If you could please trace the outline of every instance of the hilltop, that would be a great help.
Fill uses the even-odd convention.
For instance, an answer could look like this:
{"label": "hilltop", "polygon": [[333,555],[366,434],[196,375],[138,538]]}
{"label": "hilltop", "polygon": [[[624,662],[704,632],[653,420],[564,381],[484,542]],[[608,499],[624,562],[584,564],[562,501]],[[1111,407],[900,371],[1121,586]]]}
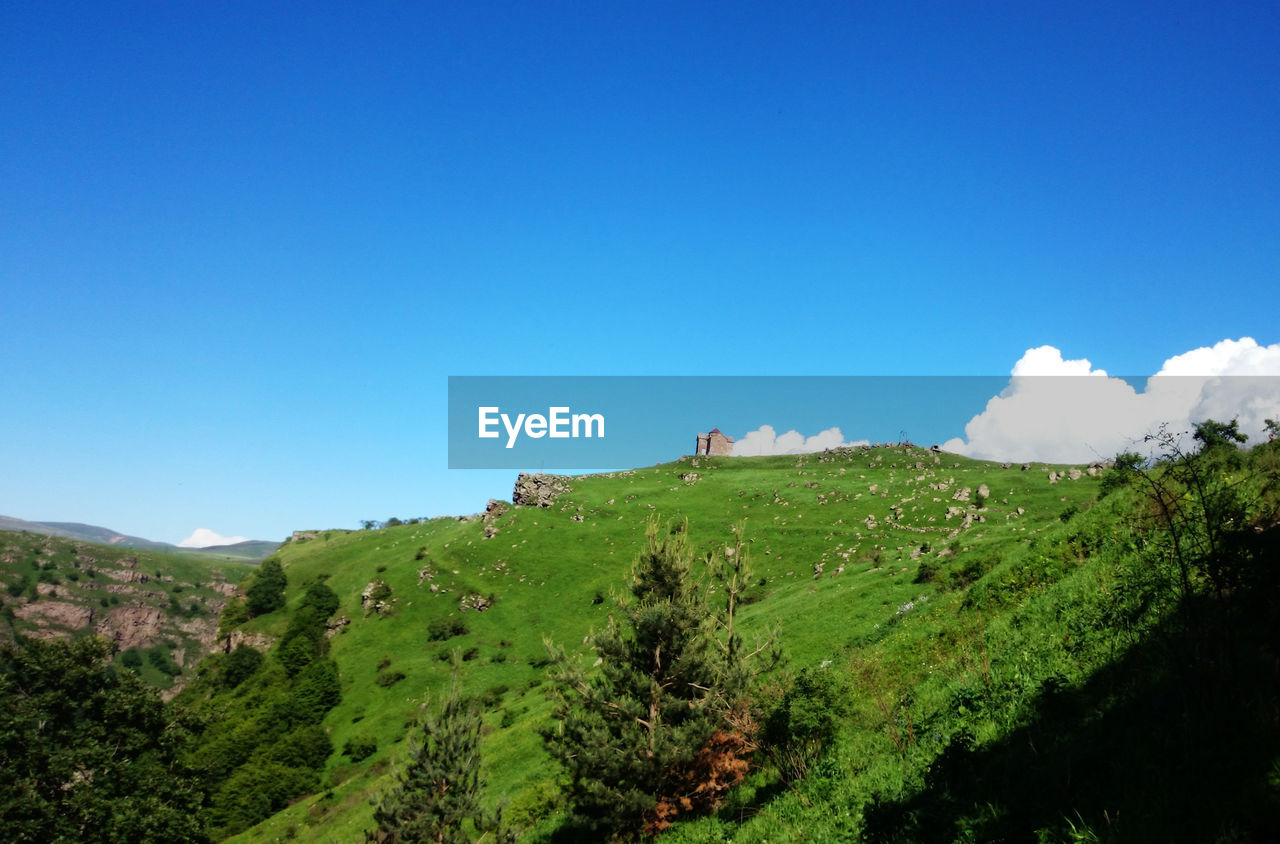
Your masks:
{"label": "hilltop", "polygon": [[229,561],[256,562],[264,558],[279,546],[278,542],[252,540],[226,545],[197,548],[187,548],[134,536],[125,535],[112,529],[83,523],[50,521],[36,522],[0,515],[0,530],[31,533],[136,550],[163,551],[175,553],[214,557]]}
{"label": "hilltop", "polygon": [[[375,811],[410,759],[426,712],[439,712],[455,671],[465,697],[477,703],[483,809],[502,809],[508,829],[529,842],[595,841],[604,834],[582,810],[593,765],[623,770],[626,791],[607,791],[613,831],[662,830],[663,841],[1255,841],[1280,837],[1280,650],[1280,443],[1240,450],[1237,426],[1208,421],[1196,427],[1194,451],[1161,434],[1159,461],[1119,454],[1114,465],[995,464],[902,444],[763,458],[689,457],[653,467],[588,476],[521,475],[509,501],[494,501],[474,516],[297,532],[235,588],[227,577],[136,580],[163,561],[29,534],[7,534],[13,569],[6,612],[15,640],[34,635],[14,625],[104,576],[182,610],[175,591],[213,589],[221,603],[217,647],[146,734],[170,747],[172,767],[193,784],[170,823],[206,829],[215,841],[359,841],[375,824]],[[649,672],[699,653],[734,652],[722,613],[731,595],[743,653],[772,641],[787,659],[756,663],[762,673],[700,673],[678,687],[693,695],[665,698]],[[2,664],[6,709],[36,729],[43,718],[12,678],[93,655],[32,644]],[[43,759],[56,748],[10,742],[22,783],[38,783],[51,808],[65,802],[69,772],[49,776]],[[102,679],[127,696],[133,670],[164,670],[164,656],[125,649]],[[658,711],[701,718],[684,743],[654,742]],[[629,625],[641,616],[674,625],[692,650],[648,626],[629,651]],[[582,720],[567,702],[593,689],[603,720]],[[56,670],[45,688],[94,692]],[[733,676],[736,692],[705,705],[719,682]],[[89,757],[114,754],[112,741],[80,748]],[[52,810],[41,816],[54,825],[70,817]],[[619,744],[609,722],[630,731]],[[130,803],[116,817],[139,819]],[[67,624],[47,635],[76,635]]]}

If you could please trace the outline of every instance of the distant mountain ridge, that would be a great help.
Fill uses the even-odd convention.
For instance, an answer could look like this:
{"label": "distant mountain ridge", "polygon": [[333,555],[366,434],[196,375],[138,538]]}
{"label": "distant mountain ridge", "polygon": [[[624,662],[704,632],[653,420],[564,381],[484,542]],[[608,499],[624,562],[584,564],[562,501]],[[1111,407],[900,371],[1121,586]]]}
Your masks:
{"label": "distant mountain ridge", "polygon": [[279,546],[279,542],[252,540],[226,545],[201,548],[187,548],[134,536],[126,535],[112,529],[99,526],[73,522],[36,522],[0,515],[0,530],[20,531],[132,549],[158,551],[183,551],[195,553],[204,553],[255,560],[262,560]]}

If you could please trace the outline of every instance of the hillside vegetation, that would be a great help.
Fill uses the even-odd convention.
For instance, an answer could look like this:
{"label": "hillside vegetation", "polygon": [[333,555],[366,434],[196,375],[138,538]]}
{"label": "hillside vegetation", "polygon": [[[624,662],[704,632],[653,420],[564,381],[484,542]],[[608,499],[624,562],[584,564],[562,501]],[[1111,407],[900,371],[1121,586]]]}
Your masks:
{"label": "hillside vegetation", "polygon": [[93,634],[103,636],[116,644],[115,664],[136,670],[146,682],[162,690],[175,690],[193,675],[196,664],[213,643],[220,611],[251,566],[245,563],[176,551],[145,551],[23,532],[0,531],[0,582],[3,617],[0,621],[0,641],[20,642],[27,638],[63,638]]}
{"label": "hillside vegetation", "polygon": [[[300,533],[254,571],[222,608],[218,649],[165,711],[137,677],[155,664],[106,647],[62,629],[74,642],[45,644],[18,629],[30,607],[57,600],[100,578],[136,588],[155,560],[120,558],[108,576],[100,551],[20,535],[11,539],[6,614],[16,648],[0,648],[0,752],[10,782],[0,806],[0,830],[15,840],[36,840],[23,830],[82,830],[82,840],[114,840],[152,819],[185,840],[279,841],[592,841],[660,835],[664,841],[1262,841],[1280,838],[1280,444],[1241,450],[1235,424],[1203,423],[1190,443],[1163,432],[1148,440],[1160,460],[1120,454],[1114,466],[997,465],[901,444],[777,458],[702,458],[590,477],[521,476],[510,503],[494,501],[478,516]],[[129,778],[156,782],[151,807],[127,799]],[[214,588],[173,572],[185,591]]]}
{"label": "hillside vegetation", "polygon": [[[483,704],[482,775],[487,806],[504,805],[506,822],[531,841],[573,840],[563,803],[566,783],[540,735],[555,723],[548,643],[561,647],[589,674],[597,658],[589,637],[606,626],[654,518],[666,533],[683,533],[698,560],[749,553],[755,580],[737,621],[747,641],[775,629],[788,660],[755,690],[753,705],[759,719],[839,690],[837,724],[802,770],[787,770],[759,733],[753,769],[712,817],[680,816],[663,837],[673,841],[886,840],[1244,840],[1275,827],[1280,766],[1275,696],[1275,447],[1225,452],[1204,475],[1240,506],[1229,514],[1202,507],[1200,522],[1225,521],[1239,565],[1207,567],[1169,549],[1205,533],[1188,505],[1185,524],[1163,522],[1152,484],[1181,485],[1167,469],[991,464],[899,445],[809,455],[765,458],[692,458],[645,469],[564,480],[570,491],[522,497],[549,507],[492,504],[484,515],[369,530],[320,532],[275,554],[288,580],[283,607],[243,621],[237,631],[267,653],[249,677],[226,683],[229,657],[212,656],[181,702],[210,721],[203,747],[243,747],[214,797],[216,829],[242,840],[358,840],[373,824],[373,808],[407,755],[407,737],[427,706],[447,690],[456,653],[462,690]],[[322,724],[331,755],[317,751],[290,785],[251,806],[244,791],[261,788],[260,766],[292,753],[274,737],[309,727]],[[309,671],[340,678],[318,717],[288,714]],[[332,613],[314,618],[319,584],[334,596]],[[304,654],[297,631],[311,625]]]}

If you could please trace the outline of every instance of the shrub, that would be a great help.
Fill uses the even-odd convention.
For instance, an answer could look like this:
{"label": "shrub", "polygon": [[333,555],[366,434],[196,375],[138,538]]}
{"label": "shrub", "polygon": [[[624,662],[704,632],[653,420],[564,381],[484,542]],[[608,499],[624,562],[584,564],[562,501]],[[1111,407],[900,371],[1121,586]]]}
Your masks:
{"label": "shrub", "polygon": [[148,650],[147,655],[148,661],[155,667],[163,673],[171,677],[179,675],[182,669],[174,662],[168,648],[162,645],[157,645]]}
{"label": "shrub", "polygon": [[376,739],[370,733],[359,733],[346,740],[343,749],[343,755],[348,757],[354,762],[362,761],[377,751]]}
{"label": "shrub", "polygon": [[762,737],[764,750],[786,781],[793,782],[804,777],[818,760],[836,735],[840,720],[848,714],[848,693],[846,685],[837,672],[826,669],[806,669],[799,673],[781,698],[770,710],[764,720]]}
{"label": "shrub", "polygon": [[256,616],[267,614],[283,607],[285,602],[284,591],[287,585],[287,578],[279,561],[274,558],[265,559],[255,574],[254,581],[247,591],[246,605],[250,614]]}
{"label": "shrub", "polygon": [[287,705],[298,722],[305,724],[310,723],[319,723],[327,712],[341,701],[341,686],[336,664],[331,659],[322,658],[316,660],[306,667],[298,676]]}
{"label": "shrub", "polygon": [[464,635],[469,632],[467,624],[462,618],[442,617],[432,618],[428,625],[428,640],[433,641],[443,641],[455,636]]}
{"label": "shrub", "polygon": [[241,643],[226,658],[222,675],[222,682],[225,687],[230,689],[236,687],[255,673],[262,662],[263,656],[261,652],[246,644]]}
{"label": "shrub", "polygon": [[332,742],[323,727],[317,724],[300,727],[280,739],[271,748],[270,759],[293,768],[321,769],[333,751]]}
{"label": "shrub", "polygon": [[382,671],[377,675],[375,683],[384,688],[388,688],[406,677],[402,671]]}
{"label": "shrub", "polygon": [[498,684],[491,687],[485,691],[480,700],[482,707],[487,709],[496,707],[501,704],[503,697],[510,688],[505,684]]}

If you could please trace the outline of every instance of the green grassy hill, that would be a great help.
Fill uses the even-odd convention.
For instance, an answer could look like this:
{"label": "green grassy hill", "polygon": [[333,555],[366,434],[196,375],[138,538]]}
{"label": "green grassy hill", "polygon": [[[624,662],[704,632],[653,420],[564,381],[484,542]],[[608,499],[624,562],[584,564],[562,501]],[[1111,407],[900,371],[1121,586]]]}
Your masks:
{"label": "green grassy hill", "polygon": [[[237,838],[354,841],[371,823],[372,803],[403,750],[406,733],[424,701],[440,694],[449,676],[448,654],[461,649],[465,689],[487,703],[484,762],[490,800],[506,799],[508,817],[536,841],[554,833],[556,774],[535,730],[549,721],[544,639],[592,657],[583,640],[611,611],[610,591],[622,588],[651,516],[676,525],[687,519],[690,539],[701,554],[725,549],[741,524],[759,582],[759,597],[740,616],[749,632],[779,625],[791,671],[830,664],[851,677],[855,711],[833,756],[839,811],[813,811],[823,797],[787,791],[762,770],[732,797],[746,823],[730,825],[742,840],[806,840],[818,818],[836,838],[864,828],[866,809],[918,785],[930,762],[953,746],[960,728],[949,721],[958,697],[1003,696],[1004,714],[965,720],[965,741],[982,745],[1004,739],[1050,679],[1061,687],[1076,687],[1115,654],[1076,653],[1071,636],[1087,649],[1096,645],[1088,626],[1106,627],[1096,597],[1116,587],[1113,566],[1102,562],[1124,529],[1121,518],[1135,503],[1121,494],[1094,508],[1100,481],[1084,467],[991,464],[910,447],[892,446],[804,456],[689,459],[645,469],[578,478],[547,507],[512,507],[470,520],[440,520],[373,531],[327,531],[279,550],[294,607],[308,584],[323,580],[340,598],[329,651],[341,674],[342,700],[323,720],[336,750],[322,771],[325,787]],[[242,631],[265,642],[283,635],[290,614],[278,611],[247,622]],[[668,837],[718,840],[728,822],[722,818],[677,825]],[[1026,612],[1037,618],[1037,639],[1021,643],[1018,628]],[[377,749],[357,763],[341,752],[353,740]],[[462,622],[463,634],[432,640],[443,619]],[[190,689],[191,701],[224,699],[197,685]],[[1080,617],[1059,611],[1069,603]],[[251,695],[252,680],[236,693]],[[385,606],[373,610],[373,592]]]}

